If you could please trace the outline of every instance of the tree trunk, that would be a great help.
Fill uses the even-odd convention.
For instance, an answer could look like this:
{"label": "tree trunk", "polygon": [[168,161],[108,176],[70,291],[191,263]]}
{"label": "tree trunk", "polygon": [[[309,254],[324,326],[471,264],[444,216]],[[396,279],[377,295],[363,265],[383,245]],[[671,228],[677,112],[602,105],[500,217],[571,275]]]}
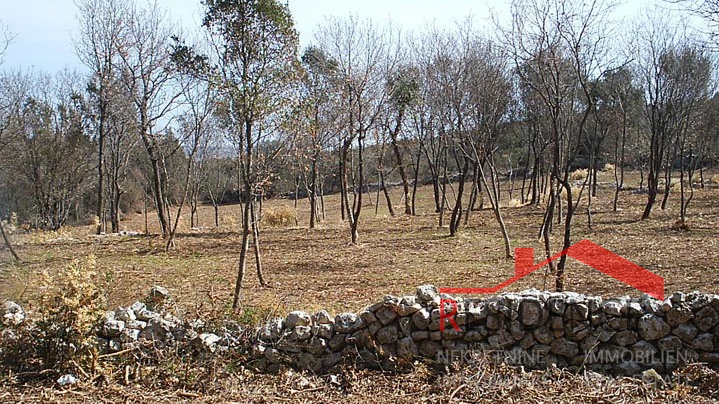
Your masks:
{"label": "tree trunk", "polygon": [[21,260],[12,245],[11,241],[10,241],[8,236],[5,231],[2,222],[2,220],[0,220],[0,232],[2,235],[5,244],[13,257],[16,261],[21,262]]}

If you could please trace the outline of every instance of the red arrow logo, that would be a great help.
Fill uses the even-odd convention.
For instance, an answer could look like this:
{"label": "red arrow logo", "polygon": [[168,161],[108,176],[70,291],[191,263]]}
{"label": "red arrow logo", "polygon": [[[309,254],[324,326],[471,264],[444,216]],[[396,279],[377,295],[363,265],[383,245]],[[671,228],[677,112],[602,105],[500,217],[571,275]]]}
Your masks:
{"label": "red arrow logo", "polygon": [[544,261],[538,264],[534,265],[534,248],[515,248],[515,276],[491,288],[441,288],[439,293],[462,294],[488,294],[495,293],[516,282],[564,255],[567,255],[596,269],[634,288],[660,300],[664,300],[664,282],[663,278],[616,254],[590,241],[585,239]]}

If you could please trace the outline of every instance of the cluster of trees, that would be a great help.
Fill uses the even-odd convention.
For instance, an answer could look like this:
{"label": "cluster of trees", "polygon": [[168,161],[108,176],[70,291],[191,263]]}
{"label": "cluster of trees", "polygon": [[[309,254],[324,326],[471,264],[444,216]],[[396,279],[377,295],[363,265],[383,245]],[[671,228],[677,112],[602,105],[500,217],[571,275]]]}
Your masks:
{"label": "cluster of trees", "polygon": [[[571,232],[579,206],[586,207],[587,226],[591,226],[591,204],[597,188],[597,172],[611,162],[616,183],[613,208],[618,209],[625,169],[636,169],[646,176],[647,202],[643,218],[648,218],[659,199],[664,210],[675,180],[679,185],[680,220],[685,220],[698,175],[702,187],[704,166],[717,160],[719,99],[714,92],[714,61],[710,46],[659,13],[642,17],[625,42],[613,30],[611,1],[512,0],[510,21],[497,26],[490,37],[468,20],[451,29],[432,27],[420,33],[403,36],[397,28],[354,17],[327,19],[317,30],[313,44],[300,53],[298,36],[287,5],[277,0],[205,0],[202,27],[193,37],[183,34],[156,5],[124,0],[83,0],[78,3],[80,31],[75,48],[87,71],[50,76],[18,72],[3,74],[0,90],[0,218],[16,211],[22,220],[40,228],[57,229],[70,218],[96,217],[98,233],[119,230],[122,211],[154,209],[168,250],[172,247],[183,207],[189,205],[193,227],[198,204],[204,201],[215,205],[215,225],[219,224],[217,205],[226,201],[239,202],[242,213],[241,245],[234,305],[238,307],[247,264],[252,252],[260,282],[264,284],[259,241],[262,198],[281,193],[308,196],[311,229],[325,218],[323,196],[331,191],[340,193],[342,221],[347,221],[351,243],[359,243],[364,199],[382,195],[390,213],[418,214],[415,204],[418,184],[431,184],[438,221],[454,236],[476,208],[487,205],[494,213],[507,257],[512,253],[500,201],[510,199],[546,207],[539,233],[548,254],[571,246]],[[565,256],[553,268],[557,289],[563,289]],[[402,188],[401,201],[393,201],[387,189],[395,184]],[[563,244],[553,248],[550,237],[558,226]],[[506,177],[512,180],[508,197],[499,183]],[[581,167],[589,173],[579,181],[571,174]]]}

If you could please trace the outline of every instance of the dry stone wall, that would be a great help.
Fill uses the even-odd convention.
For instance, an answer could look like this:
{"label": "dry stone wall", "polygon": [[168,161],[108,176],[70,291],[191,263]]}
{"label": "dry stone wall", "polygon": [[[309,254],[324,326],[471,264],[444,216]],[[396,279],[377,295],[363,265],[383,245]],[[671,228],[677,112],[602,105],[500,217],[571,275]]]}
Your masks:
{"label": "dry stone wall", "polygon": [[[415,295],[402,297],[390,296],[358,313],[343,313],[333,317],[324,310],[313,314],[297,310],[282,318],[273,319],[259,329],[252,351],[252,363],[260,370],[275,371],[287,365],[320,373],[348,360],[364,366],[391,369],[421,358],[437,361],[460,361],[484,355],[530,369],[554,366],[575,370],[581,367],[610,374],[635,375],[649,369],[666,374],[686,363],[702,361],[716,368],[719,364],[719,296],[700,293],[676,293],[661,301],[650,297],[605,299],[572,293],[552,293],[533,290],[479,299],[470,299],[438,294],[436,286],[426,285],[417,288]],[[457,312],[452,317],[458,329],[441,312],[449,316],[456,306]],[[445,322],[445,329],[440,331],[440,320]]]}

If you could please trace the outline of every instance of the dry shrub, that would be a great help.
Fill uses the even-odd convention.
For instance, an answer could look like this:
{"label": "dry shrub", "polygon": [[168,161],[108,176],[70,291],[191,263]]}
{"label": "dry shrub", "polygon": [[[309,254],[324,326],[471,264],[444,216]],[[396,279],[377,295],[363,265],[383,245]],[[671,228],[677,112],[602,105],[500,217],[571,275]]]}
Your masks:
{"label": "dry shrub", "polygon": [[719,174],[716,174],[711,177],[711,181],[715,184],[719,184]]}
{"label": "dry shrub", "polygon": [[581,181],[585,180],[588,176],[589,174],[588,169],[579,169],[570,173],[570,180],[573,181]]}
{"label": "dry shrub", "polygon": [[506,207],[513,208],[521,207],[525,205],[523,204],[522,204],[520,200],[516,199],[510,199],[512,200],[508,201]]}
{"label": "dry shrub", "polygon": [[25,237],[21,240],[28,243],[39,244],[43,244],[55,241],[71,239],[73,234],[65,227],[61,227],[60,229],[52,231],[50,230],[36,230],[29,232]]}
{"label": "dry shrub", "polygon": [[282,206],[274,208],[265,208],[263,212],[262,219],[267,225],[275,227],[285,227],[297,224],[297,211],[293,208]]}
{"label": "dry shrub", "polygon": [[605,163],[604,167],[603,167],[602,171],[607,172],[614,172],[615,168],[615,165],[610,163]]}
{"label": "dry shrub", "polygon": [[690,225],[685,221],[681,219],[679,219],[675,221],[671,227],[672,230],[676,231],[680,231],[682,232],[691,230]]}
{"label": "dry shrub", "polygon": [[107,279],[96,272],[94,256],[90,256],[85,259],[75,261],[63,270],[52,273],[43,271],[41,283],[41,303],[38,310],[39,320],[35,322],[27,320],[18,325],[4,325],[0,339],[0,362],[8,368],[16,371],[33,372],[51,368],[57,372],[85,372],[93,368],[97,354],[95,339],[95,331],[104,313],[105,297],[103,292]]}

